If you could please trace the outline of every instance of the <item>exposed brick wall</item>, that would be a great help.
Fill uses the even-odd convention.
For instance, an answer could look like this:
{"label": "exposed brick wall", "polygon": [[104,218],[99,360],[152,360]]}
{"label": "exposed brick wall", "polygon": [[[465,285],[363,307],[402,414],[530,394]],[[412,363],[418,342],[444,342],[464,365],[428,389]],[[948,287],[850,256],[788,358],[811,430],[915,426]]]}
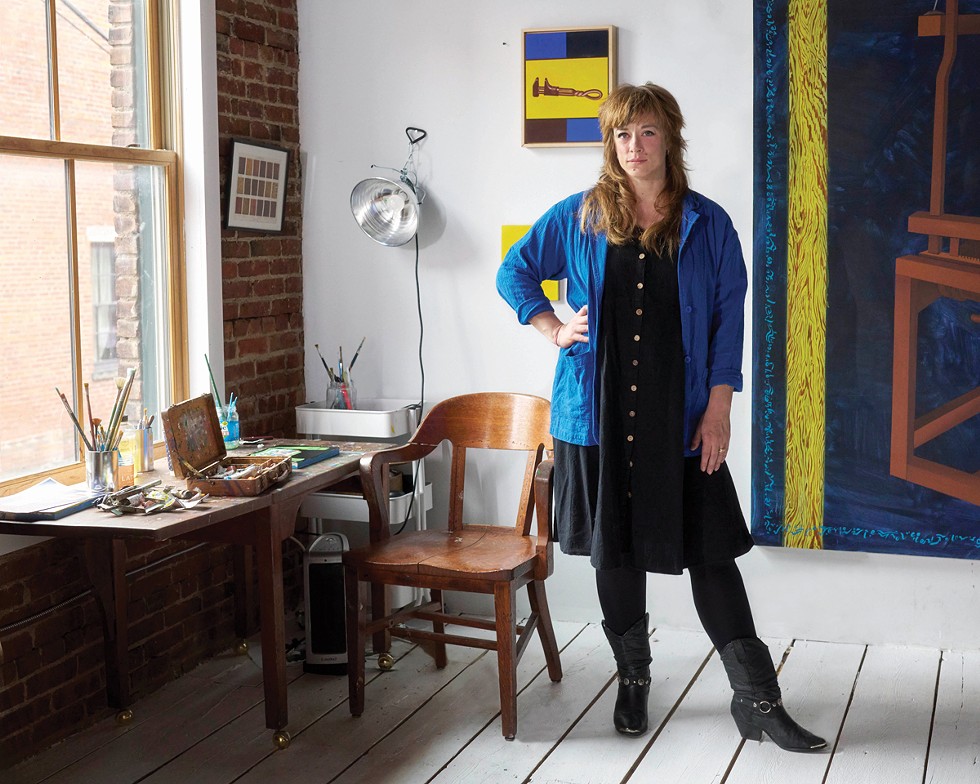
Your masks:
{"label": "exposed brick wall", "polygon": [[[14,624],[79,596],[68,604],[0,637],[3,653],[0,666],[0,771],[8,760],[23,757],[113,712],[106,704],[102,620],[94,598],[83,595],[89,588],[80,541],[48,540],[0,559],[0,628]],[[127,547],[130,597],[128,606],[130,687],[134,698],[142,697],[197,665],[201,660],[231,646],[234,640],[233,553],[229,547],[173,542],[162,546],[132,541]],[[167,558],[190,549],[186,556]]]}
{"label": "exposed brick wall", "polygon": [[222,156],[222,199],[227,200],[227,169],[231,138],[241,138],[283,146],[290,154],[283,232],[274,234],[225,229],[222,240],[226,391],[238,395],[242,434],[295,435],[295,406],[305,402],[301,238],[302,232],[298,100],[298,41],[296,0],[217,0],[219,131]]}
{"label": "exposed brick wall", "polygon": [[[219,122],[222,168],[226,168],[231,137],[274,143],[291,151],[283,233],[277,234],[224,230],[222,241],[226,389],[239,397],[243,433],[295,435],[294,407],[304,401],[301,239],[301,192],[298,115],[298,57],[296,0],[217,0]],[[114,712],[106,706],[102,623],[93,597],[85,596],[36,620],[0,634],[0,781],[5,767]],[[131,541],[127,546],[130,597],[129,610],[131,693],[138,699],[234,643],[233,616],[232,548],[175,541],[162,546]],[[88,587],[82,560],[82,544],[69,540],[48,540],[0,558],[0,630],[84,593]],[[294,607],[302,597],[301,551],[286,542],[286,608]],[[222,199],[227,198],[227,181],[222,171]]]}

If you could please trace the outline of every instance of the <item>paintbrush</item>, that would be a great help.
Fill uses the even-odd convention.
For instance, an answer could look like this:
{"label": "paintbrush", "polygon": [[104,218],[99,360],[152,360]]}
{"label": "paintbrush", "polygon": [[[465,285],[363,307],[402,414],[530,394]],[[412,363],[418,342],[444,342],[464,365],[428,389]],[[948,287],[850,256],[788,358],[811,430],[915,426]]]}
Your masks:
{"label": "paintbrush", "polygon": [[[110,413],[110,417],[103,427],[104,435],[108,436],[108,434],[112,428],[112,424],[116,417],[124,384],[124,379],[118,377],[114,380],[117,387],[117,393]],[[108,449],[108,443],[106,439],[103,439],[103,448]]]}
{"label": "paintbrush", "polygon": [[330,380],[335,381],[337,380],[332,371],[332,370],[326,362],[321,352],[318,344],[314,344],[316,350],[327,373]]}
{"label": "paintbrush", "polygon": [[96,431],[92,413],[89,388],[88,382],[84,382],[84,391],[88,415],[90,429],[93,445],[96,441]]}
{"label": "paintbrush", "polygon": [[72,422],[82,439],[86,447],[90,451],[95,451],[95,447],[90,443],[82,427],[70,405],[65,395],[56,387],[55,388],[57,393],[61,399]]}
{"label": "paintbrush", "polygon": [[362,338],[348,367],[348,374],[352,371],[361,349],[363,346],[366,339],[366,336]]}
{"label": "paintbrush", "polygon": [[111,449],[117,449],[123,435],[121,426],[124,412],[127,407],[135,377],[136,372],[135,368],[130,368],[127,374],[127,378],[126,385],[123,391],[122,403],[120,410],[120,415],[116,423],[116,437],[112,440]]}
{"label": "paintbrush", "polygon": [[210,379],[216,406],[223,407],[223,399],[219,393],[214,379],[212,370],[206,352],[205,354],[205,359]]}
{"label": "paintbrush", "polygon": [[114,407],[107,430],[107,441],[106,448],[110,450],[115,448],[120,429],[120,425],[135,375],[135,369],[131,368],[127,370],[127,375],[125,380],[118,378],[116,380],[118,390],[116,404]]}

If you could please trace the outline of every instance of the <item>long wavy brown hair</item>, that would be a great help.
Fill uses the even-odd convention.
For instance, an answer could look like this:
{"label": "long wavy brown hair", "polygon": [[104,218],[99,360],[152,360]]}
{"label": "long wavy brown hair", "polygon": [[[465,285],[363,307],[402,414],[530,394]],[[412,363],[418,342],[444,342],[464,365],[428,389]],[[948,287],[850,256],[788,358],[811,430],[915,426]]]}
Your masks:
{"label": "long wavy brown hair", "polygon": [[651,112],[665,138],[666,154],[666,180],[656,206],[664,217],[644,230],[640,237],[640,244],[649,251],[674,255],[679,245],[683,202],[688,190],[687,169],[684,157],[687,145],[681,134],[684,120],[676,99],[663,87],[648,82],[641,86],[623,85],[616,88],[599,108],[598,115],[604,146],[604,161],[598,181],[585,197],[581,213],[581,227],[584,232],[605,232],[608,242],[617,245],[624,244],[634,237],[639,228],[636,222],[636,199],[628,177],[618,161],[614,131]]}

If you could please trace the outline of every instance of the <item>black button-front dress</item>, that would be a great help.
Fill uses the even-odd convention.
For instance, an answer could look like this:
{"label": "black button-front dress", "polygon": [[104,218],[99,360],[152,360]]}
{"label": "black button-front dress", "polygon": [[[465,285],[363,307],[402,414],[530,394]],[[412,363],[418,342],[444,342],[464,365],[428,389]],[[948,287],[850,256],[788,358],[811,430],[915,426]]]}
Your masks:
{"label": "black button-front dress", "polygon": [[652,572],[680,574],[685,567],[730,560],[748,551],[752,546],[727,464],[710,475],[700,470],[700,457],[684,457],[683,435],[685,363],[682,341],[676,260],[644,250],[635,240],[627,244],[608,248],[597,352],[599,427],[599,446],[584,447],[556,440],[556,513],[560,547],[564,553],[589,555],[595,569],[630,567]]}

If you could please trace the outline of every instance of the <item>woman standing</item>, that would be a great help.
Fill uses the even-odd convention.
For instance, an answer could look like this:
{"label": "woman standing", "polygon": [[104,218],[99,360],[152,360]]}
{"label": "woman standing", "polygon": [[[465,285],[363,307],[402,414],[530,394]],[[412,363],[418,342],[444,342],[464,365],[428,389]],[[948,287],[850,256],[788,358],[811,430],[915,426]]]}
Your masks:
{"label": "woman standing", "polygon": [[[752,547],[727,464],[732,393],[740,390],[746,274],[740,244],[729,217],[718,205],[687,188],[683,118],[675,98],[663,88],[649,83],[617,87],[598,111],[604,142],[604,163],[596,186],[556,204],[511,248],[497,275],[497,288],[523,324],[530,324],[561,349],[554,379],[551,431],[555,439],[557,526],[561,551],[592,558],[605,631],[617,663],[619,688],[613,721],[618,731],[635,736],[646,732],[651,661],[646,606],[646,572],[690,575],[695,606],[706,631],[720,654],[734,691],[731,711],[743,738],[760,739],[763,731],[783,749],[806,752],[824,747],[826,742],[797,725],[783,709],[776,675],[767,647],[758,639],[736,559]],[[542,280],[567,278],[566,298],[576,315],[562,324],[540,289]]]}

